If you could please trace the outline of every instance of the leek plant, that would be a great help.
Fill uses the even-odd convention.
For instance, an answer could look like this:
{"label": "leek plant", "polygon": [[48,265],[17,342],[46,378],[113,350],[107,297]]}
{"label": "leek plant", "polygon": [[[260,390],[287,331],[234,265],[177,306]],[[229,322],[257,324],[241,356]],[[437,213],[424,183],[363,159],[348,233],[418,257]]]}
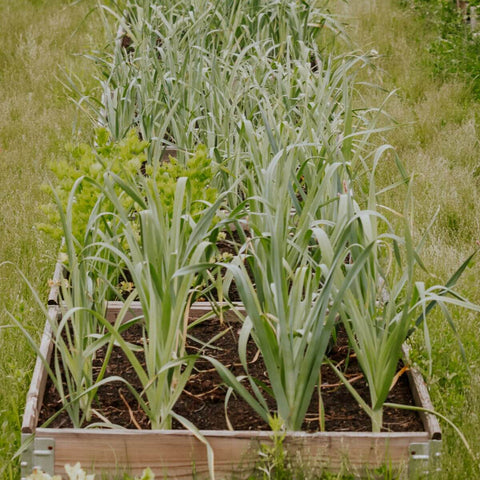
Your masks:
{"label": "leek plant", "polygon": [[130,37],[135,46],[147,40],[155,39],[151,32],[157,32],[161,36],[172,31],[172,26],[180,25],[184,33],[185,41],[189,43],[195,42],[202,38],[202,43],[211,50],[216,48],[217,52],[234,48],[243,48],[250,43],[267,40],[276,46],[276,56],[280,59],[285,42],[290,38],[296,43],[305,43],[312,44],[325,37],[325,31],[330,31],[337,35],[344,35],[341,26],[328,11],[326,2],[292,2],[288,0],[230,0],[223,2],[208,0],[195,0],[165,1],[161,5],[143,0],[131,0],[126,2],[100,5],[103,10],[110,13]]}
{"label": "leek plant", "polygon": [[[57,382],[56,387],[64,404],[70,401],[69,397],[78,398],[79,405],[68,406],[67,410],[75,427],[80,427],[84,420],[91,421],[91,407],[95,394],[94,383],[102,379],[108,362],[108,355],[97,379],[95,378],[93,363],[96,351],[90,347],[95,343],[97,335],[101,334],[103,329],[92,311],[104,315],[106,294],[109,288],[109,268],[102,253],[94,250],[99,231],[96,218],[99,214],[100,203],[97,203],[91,214],[85,233],[85,239],[78,254],[78,246],[73,231],[73,218],[72,211],[76,194],[82,184],[83,178],[79,178],[74,185],[70,194],[65,214],[60,206],[65,242],[68,278],[63,281],[60,289],[63,302],[62,308],[66,310],[58,323],[52,322],[55,349],[54,356],[54,369]],[[61,381],[63,369],[67,388],[66,393]]]}
{"label": "leek plant", "polygon": [[[383,424],[383,408],[392,385],[402,354],[402,346],[415,327],[418,317],[423,323],[428,348],[429,338],[426,317],[433,304],[437,304],[455,332],[455,327],[448,308],[449,304],[480,312],[480,307],[463,298],[452,290],[452,286],[434,285],[429,287],[414,274],[416,267],[424,268],[420,255],[424,239],[414,246],[411,229],[411,216],[408,211],[403,215],[401,232],[396,231],[386,218],[378,212],[377,197],[374,174],[377,165],[388,146],[384,146],[376,152],[370,182],[370,191],[367,211],[361,211],[355,201],[351,203],[353,221],[349,241],[349,268],[353,269],[369,248],[368,259],[357,272],[346,293],[340,310],[343,323],[357,358],[368,384],[370,395],[370,406],[365,402],[337,369],[337,374],[344,380],[347,387],[371,418],[373,432],[379,432]],[[466,266],[462,266],[454,276],[458,277]],[[340,282],[346,281],[340,276]]]}
{"label": "leek plant", "polygon": [[[317,92],[328,86],[328,79],[311,73],[324,70],[325,46],[317,47],[318,36],[328,30],[338,34],[342,30],[324,6],[280,0],[262,2],[254,1],[215,2],[199,0],[194,2],[166,2],[156,6],[144,1],[132,1],[116,7],[104,5],[103,9],[112,13],[131,43],[126,49],[122,41],[117,41],[111,56],[97,58],[103,74],[102,87],[102,107],[94,106],[96,118],[111,131],[115,139],[120,139],[133,127],[137,128],[141,137],[149,141],[149,159],[159,159],[166,145],[174,144],[182,151],[191,151],[200,143],[207,145],[213,158],[224,163],[224,171],[229,172],[228,159],[238,154],[240,133],[237,126],[243,117],[257,125],[261,120],[256,95],[267,96],[277,112],[275,124],[283,121],[283,112],[288,109],[283,100],[306,102],[309,97],[309,111],[315,110]],[[335,60],[339,73],[344,59],[350,70],[351,59],[345,58]],[[283,63],[293,76],[283,80],[281,70]],[[304,86],[296,89],[289,85],[293,77]],[[329,105],[329,109],[335,109],[337,95],[333,94]],[[262,91],[258,92],[251,79],[256,77]],[[262,85],[265,81],[273,83],[277,88]],[[303,75],[297,75],[297,68],[303,69]]]}
{"label": "leek plant", "polygon": [[[222,199],[221,197],[213,204],[209,204],[195,219],[191,217],[192,199],[187,178],[183,177],[177,180],[172,212],[165,206],[156,181],[147,177],[126,180],[108,172],[105,176],[103,191],[114,207],[111,222],[118,221],[127,250],[119,249],[109,242],[104,243],[105,248],[109,249],[129,271],[142,309],[144,367],[135,353],[114,328],[105,323],[105,327],[124,351],[144,388],[140,394],[132,390],[151,422],[152,429],[171,428],[172,415],[186,426],[187,421],[174,413],[173,408],[188,379],[196,357],[184,355],[188,324],[188,309],[195,277],[194,272],[178,275],[179,270],[202,262],[209,243],[206,239]],[[132,219],[132,212],[123,206],[132,202],[139,206]]]}
{"label": "leek plant", "polygon": [[[300,430],[314,390],[319,380],[320,370],[343,299],[358,272],[368,258],[369,248],[344,277],[343,283],[339,285],[338,280],[343,273],[349,250],[347,241],[350,235],[349,196],[328,187],[342,185],[345,178],[345,165],[338,163],[316,178],[323,183],[324,197],[313,189],[310,194],[313,198],[310,204],[314,213],[325,203],[338,203],[339,207],[330,211],[334,216],[315,219],[308,215],[299,216],[294,213],[292,191],[297,171],[297,151],[292,149],[279,151],[264,169],[260,164],[257,172],[246,172],[249,197],[245,202],[247,208],[251,238],[239,256],[231,264],[223,264],[234,276],[246,312],[239,340],[239,353],[253,395],[242,385],[241,378],[236,378],[218,362],[212,361],[226,383],[238,392],[266,422],[270,423],[272,418],[264,394],[271,394],[276,402],[276,413],[288,430]],[[263,356],[270,385],[266,386],[248,375],[246,344],[251,335]],[[253,280],[248,276],[247,265],[253,276]]]}
{"label": "leek plant", "polygon": [[[91,211],[83,231],[83,237],[79,240],[74,226],[76,219],[74,210],[77,194],[88,180],[81,176],[74,182],[65,206],[54,191],[64,234],[64,251],[59,255],[66,275],[60,280],[59,291],[60,303],[55,315],[51,308],[47,309],[26,278],[22,276],[29,286],[37,302],[42,308],[51,329],[54,346],[52,366],[44,359],[35,342],[18,321],[14,320],[44,363],[47,371],[59,395],[62,406],[60,411],[65,410],[75,428],[81,428],[86,421],[90,423],[94,413],[104,422],[104,417],[98,414],[93,406],[97,390],[104,384],[116,379],[112,377],[105,378],[106,371],[113,348],[113,339],[105,334],[103,323],[107,298],[118,275],[117,267],[110,250],[100,245],[105,238],[101,196],[97,201]],[[106,350],[103,360],[103,365],[97,370],[94,366],[94,361],[99,349],[105,346]]]}

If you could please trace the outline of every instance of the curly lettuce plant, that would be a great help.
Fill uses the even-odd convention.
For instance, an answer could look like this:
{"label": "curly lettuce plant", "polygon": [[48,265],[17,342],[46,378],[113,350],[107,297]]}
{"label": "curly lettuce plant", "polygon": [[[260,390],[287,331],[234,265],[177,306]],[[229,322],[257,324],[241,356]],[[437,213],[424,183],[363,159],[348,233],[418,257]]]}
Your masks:
{"label": "curly lettuce plant", "polygon": [[[186,164],[180,166],[173,157],[167,162],[158,163],[155,168],[147,164],[145,151],[149,142],[141,141],[135,131],[131,130],[125,138],[117,142],[111,141],[108,131],[100,127],[97,131],[94,147],[82,144],[70,148],[71,158],[50,164],[50,168],[55,175],[56,180],[53,193],[50,186],[45,187],[52,195],[54,201],[42,207],[49,222],[37,226],[58,241],[63,237],[64,233],[60,223],[60,215],[54,197],[58,197],[61,207],[66,208],[70,193],[76,181],[85,176],[98,183],[102,184],[104,174],[108,171],[125,179],[146,176],[155,180],[161,193],[161,200],[171,215],[173,208],[173,200],[177,180],[181,177],[188,178],[193,197],[197,200],[211,202],[216,199],[216,191],[211,185],[214,173],[205,146],[199,146],[194,154],[188,158]],[[72,226],[72,234],[79,242],[84,237],[89,217],[101,195],[99,189],[91,182],[82,182],[76,189],[74,200],[71,207],[71,213],[74,220]],[[138,207],[132,199],[126,198],[123,206],[132,213]],[[197,202],[193,207],[192,215],[202,210],[202,206]],[[111,208],[107,200],[103,199],[105,203],[102,208],[108,212]]]}
{"label": "curly lettuce plant", "polygon": [[[64,234],[60,221],[60,215],[55,200],[55,196],[59,199],[61,206],[66,208],[70,194],[75,183],[79,178],[86,176],[97,181],[101,181],[106,170],[121,174],[133,175],[139,172],[142,165],[145,161],[145,149],[148,144],[139,140],[135,132],[131,131],[125,139],[119,142],[110,142],[108,130],[98,128],[95,139],[95,147],[85,144],[69,147],[71,159],[64,159],[49,165],[56,178],[54,193],[51,186],[46,185],[45,189],[51,194],[53,201],[42,208],[47,217],[48,223],[40,224],[38,227],[60,242]],[[89,217],[100,196],[98,189],[92,183],[84,182],[77,189],[72,207],[72,215],[74,219],[72,235],[77,239],[83,239]]]}

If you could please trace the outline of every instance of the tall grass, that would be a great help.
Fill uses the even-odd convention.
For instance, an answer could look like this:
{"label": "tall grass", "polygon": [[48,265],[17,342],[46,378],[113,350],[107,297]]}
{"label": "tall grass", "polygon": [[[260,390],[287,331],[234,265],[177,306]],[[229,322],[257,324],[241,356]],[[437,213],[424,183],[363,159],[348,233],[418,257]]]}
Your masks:
{"label": "tall grass", "polygon": [[[39,291],[46,294],[58,247],[36,231],[32,226],[41,220],[38,205],[45,201],[39,185],[46,180],[46,162],[62,155],[64,143],[72,140],[72,125],[82,127],[77,136],[86,137],[82,131],[86,124],[77,114],[76,110],[64,94],[61,86],[56,77],[61,75],[60,64],[66,70],[75,69],[84,81],[86,86],[90,84],[91,65],[71,55],[89,48],[96,48],[102,41],[102,26],[91,17],[91,22],[82,23],[93,3],[87,1],[72,7],[59,0],[33,2],[21,0],[17,2],[2,2],[0,6],[0,29],[3,33],[2,48],[0,52],[0,84],[2,91],[0,102],[0,195],[2,203],[0,242],[0,261],[10,260],[21,268]],[[17,463],[10,460],[18,445],[21,416],[34,358],[33,353],[19,331],[3,328],[0,332],[0,346],[2,353],[0,361],[0,423],[2,430],[0,437],[0,478],[18,478]],[[1,298],[0,325],[12,324],[3,312],[5,307],[21,318],[24,326],[37,339],[45,320],[41,312],[35,307],[26,288],[12,269],[2,268],[0,274],[3,290]]]}
{"label": "tall grass", "polygon": [[[430,22],[420,17],[403,2],[392,0],[382,0],[374,3],[361,1],[347,4],[337,1],[336,9],[349,25],[347,29],[350,36],[366,50],[375,49],[378,53],[377,68],[366,80],[379,82],[387,89],[398,88],[397,94],[388,101],[387,110],[400,125],[377,141],[392,143],[408,169],[414,175],[412,188],[417,229],[413,234],[417,239],[425,230],[439,208],[437,220],[433,225],[424,247],[423,262],[432,275],[424,278],[428,285],[440,278],[447,278],[475,248],[479,230],[477,214],[479,203],[476,170],[479,161],[477,131],[479,105],[470,95],[470,86],[459,80],[434,76],[427,47],[437,39],[437,32]],[[437,314],[432,315],[429,322],[433,358],[432,375],[428,374],[430,367],[423,348],[421,335],[416,337],[417,352],[414,358],[423,368],[427,378],[435,407],[458,425],[464,432],[472,445],[479,444],[478,419],[474,412],[478,409],[480,397],[475,374],[479,367],[479,345],[477,336],[471,332],[478,331],[479,315],[453,310],[452,314],[467,357],[467,363],[463,360],[460,351],[453,347],[457,342],[455,336]],[[478,465],[469,457],[452,430],[445,425],[443,472],[438,474],[438,478],[476,478],[479,474]],[[465,272],[458,285],[459,290],[478,303],[478,264],[475,260]],[[399,189],[382,195],[382,203],[401,211],[405,200]],[[396,179],[390,168],[380,168],[377,179],[381,187],[389,184]],[[382,93],[363,92],[362,102],[379,103]]]}

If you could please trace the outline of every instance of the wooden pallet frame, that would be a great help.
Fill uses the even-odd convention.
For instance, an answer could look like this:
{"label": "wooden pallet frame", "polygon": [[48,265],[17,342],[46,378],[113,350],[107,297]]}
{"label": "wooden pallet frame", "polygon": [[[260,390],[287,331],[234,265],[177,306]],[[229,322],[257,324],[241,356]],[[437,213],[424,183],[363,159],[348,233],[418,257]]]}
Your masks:
{"label": "wooden pallet frame", "polygon": [[[22,472],[25,476],[43,458],[49,474],[65,474],[64,464],[80,462],[83,467],[111,475],[125,470],[134,475],[138,475],[148,466],[159,478],[192,479],[194,471],[198,479],[208,477],[208,466],[206,448],[190,431],[144,431],[96,429],[58,429],[37,427],[38,419],[47,380],[47,374],[43,360],[38,357],[27,398],[22,427],[22,436],[25,441],[25,453],[22,459]],[[310,434],[299,432],[291,432],[286,435],[285,444],[292,452],[299,453],[309,466],[320,469],[325,468],[332,472],[340,472],[345,466],[360,476],[369,470],[385,466],[408,476],[408,471],[424,473],[432,469],[428,451],[433,450],[438,453],[441,431],[436,417],[429,414],[421,414],[424,431],[400,433],[342,432],[322,432]],[[231,477],[232,473],[250,468],[256,459],[260,444],[271,442],[271,431],[200,431],[214,450],[216,478]],[[407,373],[416,405],[433,410],[427,388],[419,372],[410,368]],[[62,276],[62,267],[57,265],[54,282],[49,298],[49,315],[53,318],[59,313],[58,298],[58,286]],[[52,333],[47,320],[39,350],[43,358],[49,361],[53,348]],[[191,305],[192,316],[201,316],[211,309],[208,304],[200,302]],[[114,319],[121,308],[121,302],[108,302],[107,318]],[[141,313],[139,302],[133,302],[130,314],[136,316]],[[404,355],[408,358],[408,351],[404,348]]]}

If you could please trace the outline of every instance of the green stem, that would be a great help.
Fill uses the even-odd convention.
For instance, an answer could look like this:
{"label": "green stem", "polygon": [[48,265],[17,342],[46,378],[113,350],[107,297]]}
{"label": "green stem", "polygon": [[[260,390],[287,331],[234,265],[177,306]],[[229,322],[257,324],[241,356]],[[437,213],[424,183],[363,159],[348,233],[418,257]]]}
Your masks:
{"label": "green stem", "polygon": [[372,432],[376,433],[380,433],[383,423],[383,407],[381,407],[377,409],[372,409],[370,417],[371,418],[372,426]]}

